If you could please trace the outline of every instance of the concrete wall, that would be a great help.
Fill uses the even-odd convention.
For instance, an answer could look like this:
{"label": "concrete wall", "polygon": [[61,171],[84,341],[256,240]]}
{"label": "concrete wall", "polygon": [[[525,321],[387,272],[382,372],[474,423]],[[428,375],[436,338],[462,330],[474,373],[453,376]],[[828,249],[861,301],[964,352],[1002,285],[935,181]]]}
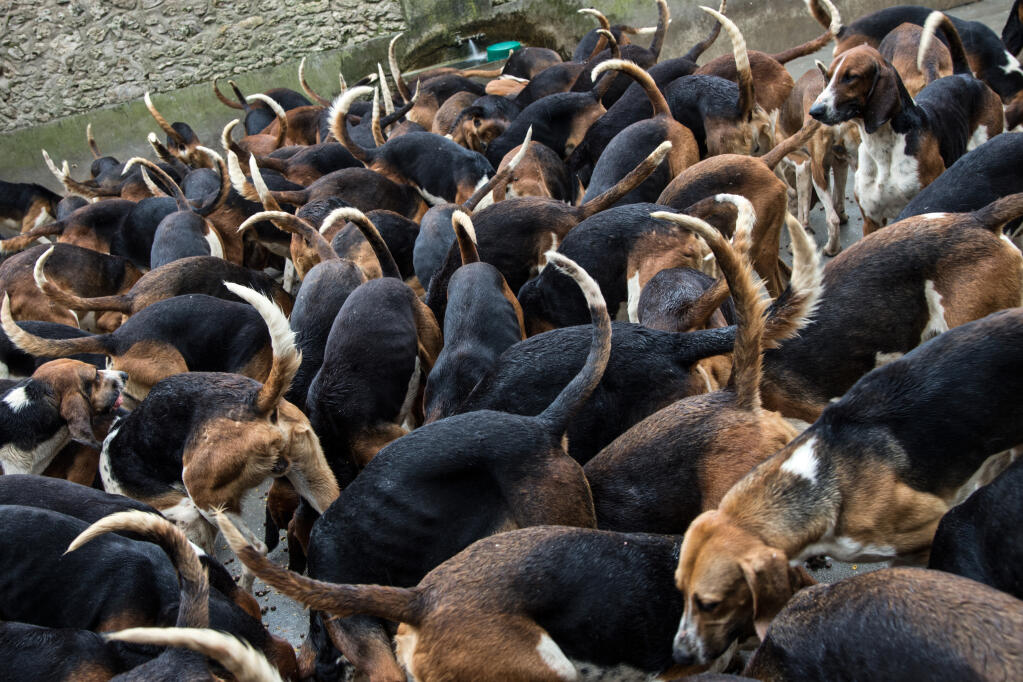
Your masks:
{"label": "concrete wall", "polygon": [[[591,18],[575,13],[580,6],[597,5],[615,22],[643,26],[657,22],[653,0],[308,0],[296,3],[273,0],[5,0],[4,30],[0,35],[0,168],[2,180],[39,182],[60,190],[43,165],[39,149],[46,148],[55,160],[68,159],[73,165],[73,177],[86,178],[90,160],[83,132],[90,121],[102,153],[124,158],[134,154],[150,155],[145,134],[158,129],[141,103],[141,94],[149,89],[157,106],[170,121],[187,121],[205,143],[218,148],[219,130],[239,113],[215,101],[208,83],[216,76],[232,76],[246,94],[273,87],[298,88],[297,62],[306,55],[308,82],[325,96],[336,92],[339,69],[351,82],[374,69],[377,61],[385,61],[387,42],[395,32],[405,31],[398,48],[403,68],[423,67],[463,56],[466,48],[454,46],[454,36],[484,32],[483,45],[510,39],[554,48],[568,55],[578,38],[595,25]],[[808,15],[802,0],[730,0],[727,13],[743,31],[750,47],[771,53],[818,36],[822,29]],[[713,23],[692,0],[669,0],[673,20],[662,58],[680,56],[705,35]],[[843,17],[849,19],[893,3],[885,0],[842,0]],[[961,4],[964,0],[924,0],[923,4],[942,9]],[[729,51],[728,41],[721,37],[704,59]]]}

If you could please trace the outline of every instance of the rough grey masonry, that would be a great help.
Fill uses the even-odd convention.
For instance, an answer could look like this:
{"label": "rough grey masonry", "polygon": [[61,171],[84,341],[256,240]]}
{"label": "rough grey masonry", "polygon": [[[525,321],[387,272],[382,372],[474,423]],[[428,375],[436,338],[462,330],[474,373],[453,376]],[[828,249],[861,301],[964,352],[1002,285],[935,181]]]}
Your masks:
{"label": "rough grey masonry", "polygon": [[398,0],[314,0],[302,2],[271,0],[0,0],[3,15],[0,43],[0,130],[14,130],[105,105],[139,99],[147,88],[156,93],[296,60],[301,56],[401,30],[405,24]]}

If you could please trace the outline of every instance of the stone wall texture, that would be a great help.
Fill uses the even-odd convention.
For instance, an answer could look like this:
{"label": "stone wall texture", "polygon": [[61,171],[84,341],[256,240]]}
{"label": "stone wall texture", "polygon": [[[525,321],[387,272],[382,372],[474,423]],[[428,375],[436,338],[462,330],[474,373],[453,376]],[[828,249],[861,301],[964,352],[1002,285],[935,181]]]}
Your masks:
{"label": "stone wall texture", "polygon": [[15,130],[87,110],[140,98],[145,90],[162,92],[300,59],[304,55],[403,30],[405,23],[398,0],[310,0],[299,2],[276,0],[2,0],[3,20],[0,43],[0,130]]}

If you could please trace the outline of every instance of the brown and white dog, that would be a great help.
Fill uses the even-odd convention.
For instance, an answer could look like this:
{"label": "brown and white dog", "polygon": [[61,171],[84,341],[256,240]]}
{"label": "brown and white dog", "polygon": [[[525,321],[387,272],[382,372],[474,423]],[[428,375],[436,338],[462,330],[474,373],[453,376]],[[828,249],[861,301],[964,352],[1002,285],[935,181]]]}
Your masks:
{"label": "brown and white dog", "polygon": [[716,657],[753,625],[762,639],[767,625],[796,591],[811,581],[798,566],[800,560],[823,553],[844,560],[894,560],[925,563],[941,516],[977,486],[992,479],[1011,461],[1004,451],[1023,442],[1023,405],[1018,398],[1023,382],[1023,308],[1011,308],[952,329],[895,361],[866,375],[799,437],[756,468],[729,490],[718,508],[700,515],[686,531],[675,579],[687,602],[674,645],[676,663],[701,663]]}
{"label": "brown and white dog", "polygon": [[862,131],[855,185],[857,199],[864,217],[864,234],[869,234],[895,218],[912,197],[967,151],[1003,130],[1004,118],[1001,102],[996,94],[982,82],[967,74],[959,74],[933,82],[922,90],[914,102],[896,71],[873,47],[861,45],[840,54],[825,73],[828,84],[809,111],[812,117],[830,126],[853,120]]}

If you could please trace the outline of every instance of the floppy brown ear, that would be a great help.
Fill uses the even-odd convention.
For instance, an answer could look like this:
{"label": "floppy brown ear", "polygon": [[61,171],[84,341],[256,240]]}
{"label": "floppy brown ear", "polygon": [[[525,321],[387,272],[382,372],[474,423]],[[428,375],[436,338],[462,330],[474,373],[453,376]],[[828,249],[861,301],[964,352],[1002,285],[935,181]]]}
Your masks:
{"label": "floppy brown ear", "polygon": [[876,66],[874,81],[868,96],[863,116],[865,129],[868,134],[872,134],[877,130],[895,114],[899,103],[900,88],[897,74],[892,66],[885,61],[875,62]]}
{"label": "floppy brown ear", "polygon": [[67,423],[71,438],[77,442],[96,449],[100,449],[101,445],[96,439],[92,429],[91,418],[91,407],[87,398],[77,391],[70,393],[66,393],[62,398],[59,411],[61,416]]}
{"label": "floppy brown ear", "polygon": [[780,550],[766,546],[761,546],[739,561],[753,598],[753,610],[754,624],[758,635],[763,641],[769,624],[797,590],[804,586],[815,584],[811,576],[801,567],[790,567],[786,555]]}

